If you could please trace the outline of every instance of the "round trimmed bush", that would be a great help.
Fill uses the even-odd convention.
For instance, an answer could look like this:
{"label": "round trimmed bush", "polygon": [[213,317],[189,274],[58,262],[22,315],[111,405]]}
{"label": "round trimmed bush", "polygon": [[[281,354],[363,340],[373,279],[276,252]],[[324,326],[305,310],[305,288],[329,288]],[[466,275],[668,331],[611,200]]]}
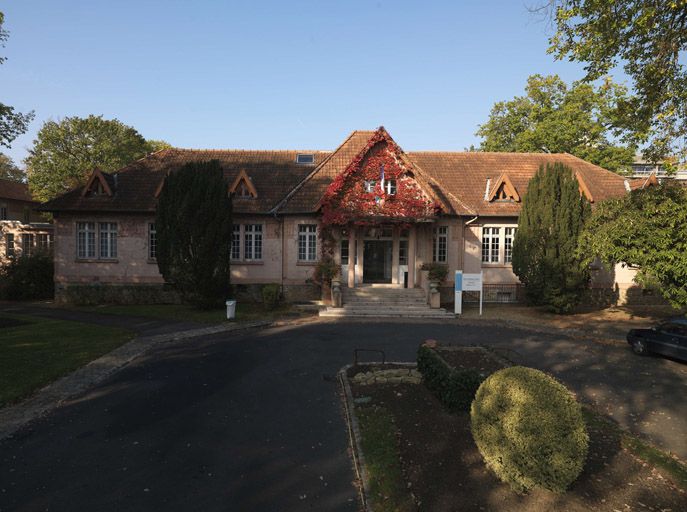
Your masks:
{"label": "round trimmed bush", "polygon": [[580,405],[566,388],[553,378],[538,370],[516,366],[497,371],[481,384],[471,405],[471,428],[474,440],[487,465],[503,481],[519,492],[526,492],[534,487],[541,487],[561,494],[578,477],[584,466],[588,449],[588,438]]}

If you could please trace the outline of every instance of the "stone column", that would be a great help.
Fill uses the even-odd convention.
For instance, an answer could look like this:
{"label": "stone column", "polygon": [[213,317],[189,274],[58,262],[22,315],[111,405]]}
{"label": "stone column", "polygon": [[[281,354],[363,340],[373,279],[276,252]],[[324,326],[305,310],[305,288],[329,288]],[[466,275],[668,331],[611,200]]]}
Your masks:
{"label": "stone column", "polygon": [[356,233],[356,239],[358,240],[357,249],[357,258],[358,262],[357,271],[357,279],[359,283],[363,283],[364,261],[364,228],[359,228]]}
{"label": "stone column", "polygon": [[408,288],[415,288],[416,260],[417,227],[413,225],[409,230],[408,247]]}
{"label": "stone column", "polygon": [[348,282],[348,288],[355,288],[355,262],[356,258],[355,251],[355,242],[357,234],[357,230],[355,226],[351,226],[349,230],[348,247],[348,274],[347,278]]}
{"label": "stone column", "polygon": [[399,236],[400,232],[398,227],[394,226],[392,231],[393,235],[392,242],[392,269],[391,284],[399,284]]}

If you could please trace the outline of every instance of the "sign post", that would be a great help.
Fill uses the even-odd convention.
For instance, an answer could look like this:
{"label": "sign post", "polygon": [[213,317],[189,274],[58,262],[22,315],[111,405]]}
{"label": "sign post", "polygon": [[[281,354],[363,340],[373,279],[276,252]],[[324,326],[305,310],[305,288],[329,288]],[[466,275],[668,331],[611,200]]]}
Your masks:
{"label": "sign post", "polygon": [[454,291],[455,295],[454,306],[454,313],[458,315],[462,314],[462,278],[463,276],[462,271],[458,270],[455,273],[455,287]]}
{"label": "sign post", "polygon": [[[483,301],[483,272],[476,274],[464,274],[460,271],[456,271],[456,314],[462,314],[462,291],[478,291],[480,298],[480,316],[482,315]],[[460,272],[460,279],[457,277]],[[460,292],[459,289],[459,280],[460,282]]]}

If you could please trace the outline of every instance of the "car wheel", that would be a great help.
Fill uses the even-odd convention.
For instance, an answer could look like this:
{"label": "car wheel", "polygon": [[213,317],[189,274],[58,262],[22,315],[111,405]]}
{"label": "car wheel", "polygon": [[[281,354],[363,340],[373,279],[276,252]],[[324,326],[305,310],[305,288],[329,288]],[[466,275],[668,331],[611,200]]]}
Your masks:
{"label": "car wheel", "polygon": [[645,343],[641,340],[634,340],[632,344],[632,348],[635,353],[639,355],[646,355],[647,353],[647,348]]}

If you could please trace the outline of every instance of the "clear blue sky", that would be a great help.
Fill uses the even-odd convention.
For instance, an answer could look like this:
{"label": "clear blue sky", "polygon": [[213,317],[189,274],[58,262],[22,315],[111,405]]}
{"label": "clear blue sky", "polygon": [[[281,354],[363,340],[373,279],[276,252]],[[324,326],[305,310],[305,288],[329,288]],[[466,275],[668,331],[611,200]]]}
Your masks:
{"label": "clear blue sky", "polygon": [[8,60],[0,68],[0,100],[21,110],[37,111],[29,133],[17,139],[10,150],[0,148],[20,163],[43,121],[77,115],[101,114],[133,126],[147,138],[163,139],[176,146],[193,148],[334,149],[351,130],[385,126],[404,149],[461,150],[478,140],[474,135],[477,125],[485,121],[493,103],[522,93],[527,75],[557,73],[568,82],[583,77],[581,65],[555,61],[546,53],[551,27],[529,14],[526,7],[539,0],[463,1],[269,1],[95,0],[85,1],[24,0],[0,3],[10,37],[3,52]]}

